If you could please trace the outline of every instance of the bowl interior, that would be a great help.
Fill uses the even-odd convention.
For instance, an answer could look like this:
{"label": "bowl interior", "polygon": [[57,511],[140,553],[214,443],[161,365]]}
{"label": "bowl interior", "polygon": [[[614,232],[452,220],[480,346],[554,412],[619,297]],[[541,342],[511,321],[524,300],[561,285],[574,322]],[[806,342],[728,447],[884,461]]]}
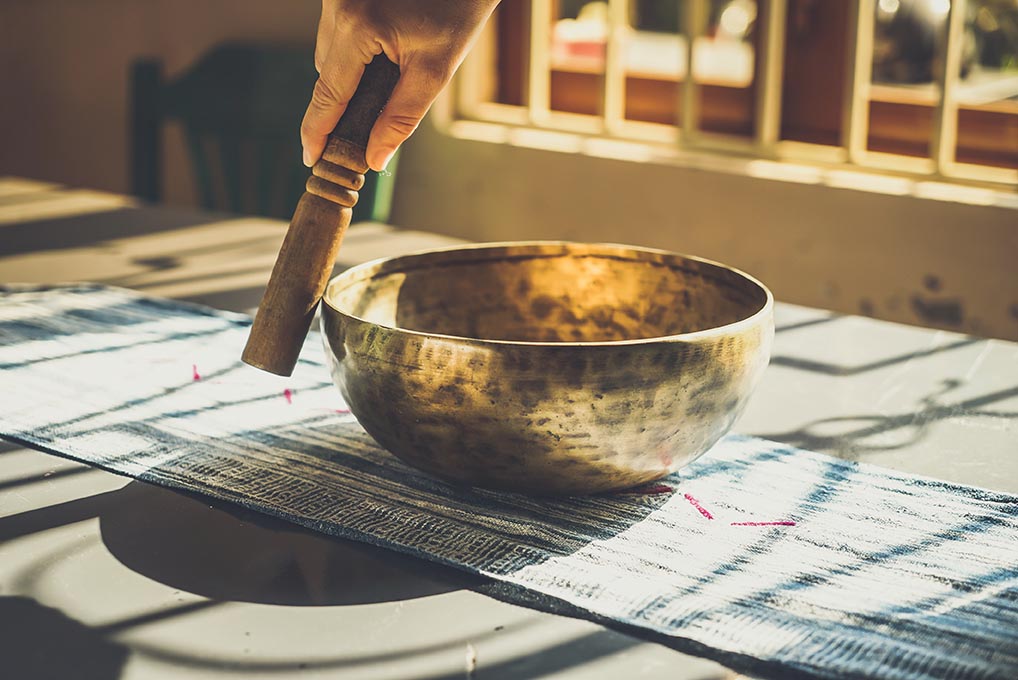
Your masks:
{"label": "bowl interior", "polygon": [[761,284],[741,273],[718,264],[664,252],[619,246],[559,243],[524,243],[508,245],[457,248],[389,259],[357,267],[335,278],[328,288],[325,302],[340,312],[375,324],[427,333],[491,340],[538,342],[603,342],[639,340],[688,333],[732,324],[756,314],[768,304],[768,294]]}

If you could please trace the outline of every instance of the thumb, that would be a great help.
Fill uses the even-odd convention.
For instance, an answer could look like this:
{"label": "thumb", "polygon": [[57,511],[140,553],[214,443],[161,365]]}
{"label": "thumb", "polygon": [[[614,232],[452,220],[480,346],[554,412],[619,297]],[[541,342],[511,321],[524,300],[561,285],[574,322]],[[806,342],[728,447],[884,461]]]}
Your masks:
{"label": "thumb", "polygon": [[409,65],[405,66],[389,100],[373,127],[366,151],[366,159],[369,166],[376,171],[383,170],[399,146],[415,131],[432,104],[451,77],[451,72],[441,68]]}

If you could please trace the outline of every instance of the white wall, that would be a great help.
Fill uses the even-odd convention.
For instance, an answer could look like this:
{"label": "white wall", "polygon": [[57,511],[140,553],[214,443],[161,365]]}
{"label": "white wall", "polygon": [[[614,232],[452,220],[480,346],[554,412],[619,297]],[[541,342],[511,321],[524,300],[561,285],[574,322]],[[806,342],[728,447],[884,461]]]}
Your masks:
{"label": "white wall", "polygon": [[[886,194],[750,176],[745,173],[683,167],[670,163],[641,163],[456,138],[431,124],[421,129],[399,167],[394,222],[477,240],[501,240],[542,238],[621,242],[672,249],[714,259],[745,269],[768,284],[780,300],[917,324],[1018,340],[1018,209]],[[1014,206],[1014,196],[997,196]]]}

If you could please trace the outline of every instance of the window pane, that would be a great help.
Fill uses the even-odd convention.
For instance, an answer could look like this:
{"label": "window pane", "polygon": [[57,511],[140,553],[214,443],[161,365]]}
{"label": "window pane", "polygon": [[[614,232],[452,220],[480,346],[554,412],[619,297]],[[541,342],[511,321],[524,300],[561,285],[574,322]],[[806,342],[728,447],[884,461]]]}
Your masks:
{"label": "window pane", "polygon": [[559,0],[553,19],[550,38],[551,96],[550,108],[554,110],[595,115],[602,113],[602,92],[609,28],[607,3],[578,0]]}
{"label": "window pane", "polygon": [[553,69],[575,70],[585,72],[602,73],[604,68],[608,30],[608,8],[606,2],[590,2],[586,0],[560,0],[552,31],[552,42],[551,63]]}
{"label": "window pane", "polygon": [[503,104],[523,105],[525,101],[525,53],[528,41],[527,15],[525,6],[526,0],[503,0],[496,9],[491,19],[495,26],[496,44],[496,101]]}
{"label": "window pane", "polygon": [[682,119],[680,107],[680,81],[686,77],[686,39],[681,30],[682,11],[679,2],[667,3],[630,0],[629,25],[625,33],[622,52],[622,60],[626,74],[626,95],[625,118],[633,120],[679,125]]}
{"label": "window pane", "polygon": [[878,0],[875,9],[872,73],[873,82],[877,84],[906,85],[929,85],[936,80],[936,64],[942,56],[942,44],[945,34],[948,14],[951,6],[950,0]]}
{"label": "window pane", "polygon": [[969,0],[966,30],[966,49],[963,53],[963,76],[958,89],[959,116],[957,161],[1018,168],[1018,4],[1013,0]]}
{"label": "window pane", "polygon": [[698,38],[694,46],[694,76],[698,82],[745,88],[752,86],[754,76],[755,54],[758,31],[758,3],[752,0],[712,0],[706,35]]}
{"label": "window pane", "polygon": [[[619,66],[625,74],[625,96],[624,115],[626,119],[672,124],[677,123],[677,82],[683,76],[684,42],[678,31],[678,3],[630,1],[628,15],[618,36]],[[607,2],[584,0],[560,0],[558,16],[552,31],[552,109],[592,114],[602,113],[602,100],[609,34],[609,8]]]}
{"label": "window pane", "polygon": [[696,81],[701,84],[701,113],[700,130],[749,137],[754,133],[755,84],[761,13],[767,3],[750,0],[711,0],[706,30],[693,44],[693,74]]}
{"label": "window pane", "polygon": [[[940,96],[938,81],[946,49],[947,22],[951,6],[950,0],[877,0],[873,55],[869,148],[917,156],[929,156],[935,108]],[[968,0],[962,29],[958,78],[955,94],[959,109],[955,159],[962,162],[1018,168],[1018,4],[1011,0]]]}
{"label": "window pane", "polygon": [[[630,0],[628,17],[619,37],[620,65],[625,74],[626,97],[625,114],[626,119],[671,124],[681,123],[679,83],[687,76],[687,37],[684,25],[686,2],[662,2],[658,0]],[[708,4],[707,29],[694,45],[694,77],[702,84],[701,129],[747,135],[752,134],[753,94],[758,9],[756,0],[712,0]],[[609,9],[607,1],[559,0],[551,39],[552,109],[595,114],[600,110],[609,34]]]}
{"label": "window pane", "polygon": [[951,0],[877,0],[875,7],[872,59],[872,86],[870,93],[868,149],[929,158],[935,108],[939,99],[939,89],[936,83],[944,54],[948,17],[951,7]]}
{"label": "window pane", "polygon": [[837,146],[841,144],[842,115],[845,102],[849,25],[851,19],[850,0],[789,0],[785,33],[786,37],[782,102],[782,139]]}

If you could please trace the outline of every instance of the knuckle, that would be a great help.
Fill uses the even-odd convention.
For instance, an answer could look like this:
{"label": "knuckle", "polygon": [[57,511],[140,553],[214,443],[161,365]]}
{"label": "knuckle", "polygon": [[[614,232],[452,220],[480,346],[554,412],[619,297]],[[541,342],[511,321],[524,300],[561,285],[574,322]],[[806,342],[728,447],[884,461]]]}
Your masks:
{"label": "knuckle", "polygon": [[421,78],[428,82],[428,84],[434,87],[441,87],[452,78],[455,69],[452,63],[445,59],[429,59],[421,64],[419,74]]}
{"label": "knuckle", "polygon": [[387,124],[388,128],[402,137],[408,137],[416,130],[420,123],[420,118],[410,115],[394,113],[388,117]]}
{"label": "knuckle", "polygon": [[339,90],[324,73],[318,79],[315,85],[312,96],[312,106],[316,106],[322,109],[334,108],[340,106],[344,106],[348,103],[342,96]]}

